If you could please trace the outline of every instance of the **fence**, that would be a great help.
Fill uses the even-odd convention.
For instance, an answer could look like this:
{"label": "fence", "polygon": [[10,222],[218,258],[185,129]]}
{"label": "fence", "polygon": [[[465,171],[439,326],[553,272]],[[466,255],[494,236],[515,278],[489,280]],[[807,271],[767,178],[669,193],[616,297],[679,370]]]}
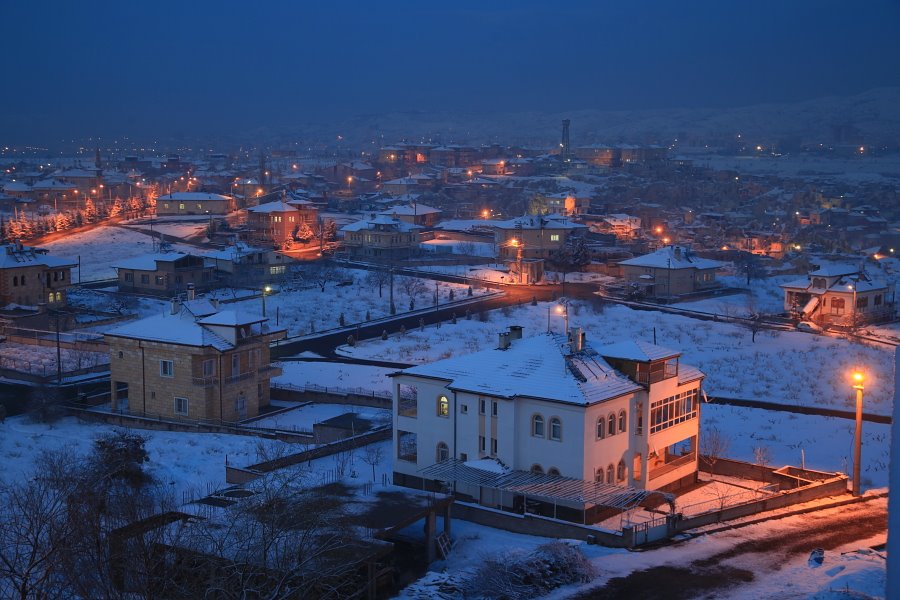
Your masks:
{"label": "fence", "polygon": [[390,409],[392,404],[392,394],[388,391],[376,391],[355,387],[345,387],[321,386],[313,384],[298,385],[271,382],[271,397],[276,400],[299,401],[312,401],[320,403],[341,404],[348,404],[375,408]]}

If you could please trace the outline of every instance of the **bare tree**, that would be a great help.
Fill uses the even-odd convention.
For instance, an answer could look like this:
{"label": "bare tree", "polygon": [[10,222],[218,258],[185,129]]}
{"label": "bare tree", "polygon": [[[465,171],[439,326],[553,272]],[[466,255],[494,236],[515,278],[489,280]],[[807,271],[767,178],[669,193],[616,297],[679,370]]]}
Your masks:
{"label": "bare tree", "polygon": [[383,287],[389,282],[390,276],[389,270],[381,269],[377,269],[369,272],[366,277],[366,282],[374,288],[377,286],[380,299],[382,297]]}
{"label": "bare tree", "polygon": [[384,457],[384,450],[381,444],[377,443],[373,443],[364,447],[361,459],[364,463],[370,465],[372,469],[373,481],[374,483],[376,480],[376,468],[382,461]]}
{"label": "bare tree", "polygon": [[700,443],[700,458],[710,466],[710,473],[713,474],[715,465],[719,459],[727,452],[730,446],[730,439],[717,428],[712,427],[705,430],[701,436]]}
{"label": "bare tree", "polygon": [[329,261],[319,261],[310,264],[306,271],[306,279],[315,283],[319,288],[321,292],[324,292],[328,283],[332,283],[340,277],[340,270],[334,264]]}
{"label": "bare tree", "polygon": [[419,296],[427,292],[427,285],[419,278],[406,276],[401,278],[399,282],[400,287],[406,294],[409,299],[413,301]]}

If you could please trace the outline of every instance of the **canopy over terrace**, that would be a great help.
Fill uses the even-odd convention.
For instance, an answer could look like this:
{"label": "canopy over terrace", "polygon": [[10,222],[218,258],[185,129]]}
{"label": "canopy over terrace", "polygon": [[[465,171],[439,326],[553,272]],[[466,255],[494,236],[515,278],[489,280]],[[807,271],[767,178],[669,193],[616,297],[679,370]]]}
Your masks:
{"label": "canopy over terrace", "polygon": [[476,468],[459,459],[448,459],[420,470],[424,478],[489,488],[552,502],[567,502],[581,504],[585,509],[589,506],[608,508],[625,511],[636,507],[651,496],[659,496],[669,504],[670,512],[674,512],[674,496],[655,490],[643,490],[631,487],[608,484],[554,475],[507,469],[502,468],[496,471]]}

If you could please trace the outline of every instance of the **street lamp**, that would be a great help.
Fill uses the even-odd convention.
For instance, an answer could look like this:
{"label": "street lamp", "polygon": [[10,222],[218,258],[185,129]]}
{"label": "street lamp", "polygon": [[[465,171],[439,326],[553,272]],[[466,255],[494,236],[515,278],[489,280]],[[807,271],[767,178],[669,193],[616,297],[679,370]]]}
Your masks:
{"label": "street lamp", "polygon": [[261,297],[262,301],[262,316],[266,318],[266,294],[270,293],[272,289],[270,286],[267,285],[263,288]]}
{"label": "street lamp", "polygon": [[[568,303],[564,298],[560,303],[556,305],[555,310],[557,314],[564,316],[565,329],[564,333],[568,335],[569,328],[568,309]],[[550,324],[550,306],[548,306],[548,333],[551,329]]]}
{"label": "street lamp", "polygon": [[854,460],[852,490],[854,496],[861,496],[860,479],[861,455],[861,448],[862,438],[861,434],[862,422],[862,408],[864,384],[864,374],[858,369],[852,373],[853,387],[856,392],[856,422],[854,438]]}

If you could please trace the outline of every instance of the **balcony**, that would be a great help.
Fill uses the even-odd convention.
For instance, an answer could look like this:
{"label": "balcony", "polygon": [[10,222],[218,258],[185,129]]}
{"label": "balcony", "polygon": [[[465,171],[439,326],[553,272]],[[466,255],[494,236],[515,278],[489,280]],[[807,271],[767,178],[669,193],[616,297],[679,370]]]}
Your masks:
{"label": "balcony", "polygon": [[270,378],[279,376],[283,374],[283,368],[280,366],[267,365],[259,368],[257,372],[261,378]]}
{"label": "balcony", "polygon": [[691,452],[652,469],[649,474],[649,479],[651,480],[672,472],[682,467],[690,464],[696,460],[694,453]]}
{"label": "balcony", "polygon": [[228,384],[253,378],[256,376],[256,371],[250,371],[230,376],[225,378],[225,383]]}
{"label": "balcony", "polygon": [[214,387],[218,382],[218,378],[215,376],[211,376],[207,377],[192,377],[192,384],[197,387],[201,387],[205,388]]}

